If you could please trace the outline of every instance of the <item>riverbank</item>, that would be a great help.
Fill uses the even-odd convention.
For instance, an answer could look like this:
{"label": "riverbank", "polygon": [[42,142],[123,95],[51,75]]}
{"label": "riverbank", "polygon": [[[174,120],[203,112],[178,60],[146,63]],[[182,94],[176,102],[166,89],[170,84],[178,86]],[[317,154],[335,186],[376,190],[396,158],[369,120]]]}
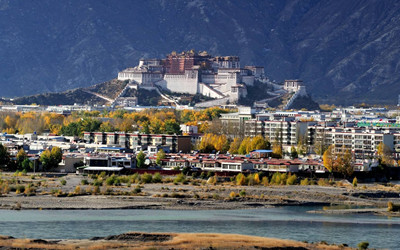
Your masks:
{"label": "riverbank", "polygon": [[341,205],[382,209],[386,208],[389,201],[397,203],[400,195],[400,185],[386,186],[375,184],[368,184],[357,187],[345,183],[325,186],[315,185],[269,185],[239,186],[232,182],[223,182],[210,184],[203,180],[194,180],[182,183],[172,182],[108,185],[105,180],[101,186],[94,186],[95,181],[86,176],[72,174],[59,178],[55,178],[39,176],[15,176],[3,173],[1,176],[3,183],[7,183],[8,192],[4,192],[0,199],[0,209],[178,209],[189,210],[212,209],[240,209],[262,207],[297,205],[318,205],[322,206]]}
{"label": "riverbank", "polygon": [[0,236],[0,247],[8,249],[8,248],[51,249],[138,249],[151,249],[155,248],[160,249],[278,249],[296,249],[300,250],[313,249],[352,249],[345,246],[328,245],[324,242],[316,243],[309,243],[287,240],[243,235],[229,234],[188,233],[150,233],[132,232],[123,234],[104,237],[96,237],[91,239],[79,240],[54,240],[32,239],[17,239],[5,236]]}

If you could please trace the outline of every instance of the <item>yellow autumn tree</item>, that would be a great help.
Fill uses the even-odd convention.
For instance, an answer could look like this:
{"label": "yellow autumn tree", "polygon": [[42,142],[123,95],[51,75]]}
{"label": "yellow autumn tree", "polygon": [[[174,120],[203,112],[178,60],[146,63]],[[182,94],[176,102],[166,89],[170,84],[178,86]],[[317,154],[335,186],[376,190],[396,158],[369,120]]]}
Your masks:
{"label": "yellow autumn tree", "polygon": [[324,153],[323,156],[323,162],[326,169],[328,169],[328,171],[332,172],[334,167],[335,161],[335,151],[334,153],[335,148],[334,145],[330,145]]}
{"label": "yellow autumn tree", "polygon": [[229,152],[231,154],[238,154],[239,148],[241,144],[242,140],[238,137],[234,138],[230,145]]}

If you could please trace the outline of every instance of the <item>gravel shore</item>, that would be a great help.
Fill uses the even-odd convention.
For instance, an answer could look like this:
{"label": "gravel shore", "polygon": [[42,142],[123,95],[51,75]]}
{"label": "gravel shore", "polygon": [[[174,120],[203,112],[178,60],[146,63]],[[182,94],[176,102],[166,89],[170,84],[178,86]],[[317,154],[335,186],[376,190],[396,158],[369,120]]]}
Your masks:
{"label": "gravel shore", "polygon": [[[135,194],[131,192],[136,188],[136,184],[130,187],[125,185],[117,186],[103,186],[99,188],[100,192],[95,194],[90,193],[92,185],[81,185],[81,181],[87,177],[76,175],[69,175],[61,178],[67,181],[64,185],[60,184],[60,178],[53,178],[37,177],[33,179],[27,176],[18,178],[18,184],[25,184],[29,183],[37,185],[35,195],[31,196],[21,193],[11,191],[7,194],[3,194],[0,198],[0,209],[234,209],[291,205],[341,205],[386,208],[388,200],[397,203],[400,192],[397,187],[388,187],[372,184],[357,188],[350,185],[340,186],[320,186],[316,185],[302,186],[298,185],[284,186],[238,186],[228,183],[214,185],[210,184],[180,184],[176,185],[172,183],[140,184],[140,192]],[[73,193],[78,185],[82,191],[78,194]],[[16,178],[2,174],[3,179]],[[59,190],[63,195],[55,194],[54,189]],[[237,195],[232,197],[232,193]]]}

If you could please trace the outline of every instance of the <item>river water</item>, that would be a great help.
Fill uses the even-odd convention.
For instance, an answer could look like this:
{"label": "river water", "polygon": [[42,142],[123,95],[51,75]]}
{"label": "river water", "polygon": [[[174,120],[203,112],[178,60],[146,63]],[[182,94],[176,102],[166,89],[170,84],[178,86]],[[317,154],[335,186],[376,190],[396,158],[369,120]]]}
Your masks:
{"label": "river water", "polygon": [[66,239],[70,238],[83,239],[98,236],[104,236],[132,231],[155,232],[197,232],[230,233],[289,239],[312,242],[324,241],[339,244],[345,243],[355,248],[360,241],[368,241],[372,248],[400,249],[400,218],[394,218],[364,214],[350,215],[328,215],[308,213],[305,211],[319,209],[315,207],[279,207],[275,208],[249,209],[243,210],[202,210],[198,211],[192,210],[188,211],[172,210],[24,210],[20,211],[6,210],[0,210],[0,235],[10,235],[14,237],[40,238],[51,239]]}

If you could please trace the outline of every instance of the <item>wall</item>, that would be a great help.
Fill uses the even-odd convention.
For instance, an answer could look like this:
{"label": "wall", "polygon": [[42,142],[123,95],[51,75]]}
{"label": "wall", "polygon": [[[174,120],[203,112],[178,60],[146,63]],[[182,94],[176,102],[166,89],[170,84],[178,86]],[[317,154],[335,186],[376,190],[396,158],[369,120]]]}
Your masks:
{"label": "wall", "polygon": [[159,80],[156,84],[159,86],[172,92],[183,93],[196,94],[200,92],[199,87],[197,73],[196,71],[195,75],[185,74],[165,74],[164,76],[164,80],[160,81]]}
{"label": "wall", "polygon": [[224,96],[223,94],[218,91],[215,90],[211,88],[207,85],[203,83],[200,83],[199,86],[199,91],[202,95],[214,98],[223,98]]}

